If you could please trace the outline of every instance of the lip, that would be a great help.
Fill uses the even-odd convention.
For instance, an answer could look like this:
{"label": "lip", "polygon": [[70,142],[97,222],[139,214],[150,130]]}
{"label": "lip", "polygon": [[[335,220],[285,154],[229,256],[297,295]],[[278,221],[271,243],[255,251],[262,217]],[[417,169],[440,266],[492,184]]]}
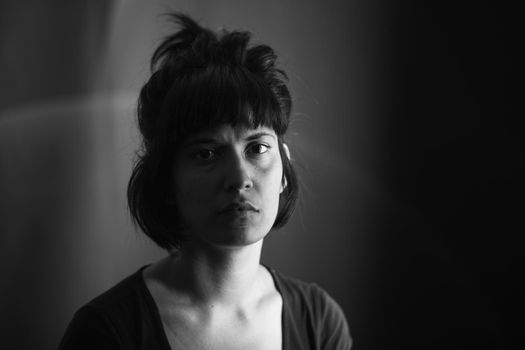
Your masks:
{"label": "lip", "polygon": [[219,214],[222,214],[232,212],[259,212],[259,209],[258,209],[252,204],[248,201],[236,201],[226,205],[219,210]]}

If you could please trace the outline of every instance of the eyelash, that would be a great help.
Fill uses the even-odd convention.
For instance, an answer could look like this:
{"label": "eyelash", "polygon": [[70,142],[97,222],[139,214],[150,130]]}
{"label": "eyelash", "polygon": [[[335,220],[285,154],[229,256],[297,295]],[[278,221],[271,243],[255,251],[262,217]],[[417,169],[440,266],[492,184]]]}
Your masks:
{"label": "eyelash", "polygon": [[[217,153],[215,149],[200,149],[194,153],[194,158],[200,161],[208,161],[212,159],[216,156],[216,152]],[[210,155],[210,157],[209,158],[205,157],[202,156],[205,154]]]}
{"label": "eyelash", "polygon": [[[200,161],[205,161],[203,162],[214,160],[219,154],[220,156],[220,151],[216,148],[206,148],[198,150],[194,153],[194,158]],[[261,143],[255,143],[248,146],[247,149],[248,152],[256,156],[260,156],[266,153],[270,150],[271,146],[267,144]],[[259,148],[263,148],[262,152]]]}
{"label": "eyelash", "polygon": [[260,155],[265,153],[269,151],[270,150],[270,146],[266,144],[262,143],[256,143],[251,145],[247,148],[253,151],[253,150],[258,147],[262,147],[265,149],[261,152],[254,152],[255,154]]}

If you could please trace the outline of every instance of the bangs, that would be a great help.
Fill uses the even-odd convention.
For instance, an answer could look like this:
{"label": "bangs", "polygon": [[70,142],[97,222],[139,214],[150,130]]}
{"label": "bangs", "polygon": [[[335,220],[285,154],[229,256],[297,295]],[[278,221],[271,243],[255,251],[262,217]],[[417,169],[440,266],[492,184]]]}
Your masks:
{"label": "bangs", "polygon": [[167,131],[172,132],[176,142],[180,142],[193,133],[215,127],[225,123],[234,127],[238,125],[254,128],[261,126],[271,127],[279,137],[284,135],[288,125],[287,121],[288,117],[282,109],[273,92],[261,78],[242,67],[229,65],[218,65],[199,69],[179,78],[174,82],[166,102],[165,112],[170,114],[171,125]]}

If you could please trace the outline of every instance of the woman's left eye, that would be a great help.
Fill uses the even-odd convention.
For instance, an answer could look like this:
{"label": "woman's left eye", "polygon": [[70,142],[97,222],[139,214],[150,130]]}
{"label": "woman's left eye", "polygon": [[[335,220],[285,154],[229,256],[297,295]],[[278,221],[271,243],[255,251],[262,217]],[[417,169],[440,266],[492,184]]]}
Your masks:
{"label": "woman's left eye", "polygon": [[262,144],[254,144],[249,147],[249,152],[253,153],[254,154],[263,154],[267,152],[270,148],[268,145]]}

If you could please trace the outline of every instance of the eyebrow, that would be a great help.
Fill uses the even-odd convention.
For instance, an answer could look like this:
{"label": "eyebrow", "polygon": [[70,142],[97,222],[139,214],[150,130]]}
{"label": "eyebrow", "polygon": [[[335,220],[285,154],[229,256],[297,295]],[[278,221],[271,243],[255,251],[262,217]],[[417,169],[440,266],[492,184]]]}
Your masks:
{"label": "eyebrow", "polygon": [[[208,137],[204,136],[206,137],[198,137],[191,139],[184,144],[187,146],[192,146],[200,144],[215,144],[222,143],[217,139],[212,137]],[[260,138],[266,136],[273,138],[275,140],[277,139],[276,135],[273,134],[268,132],[260,131],[262,132],[258,132],[248,135],[244,140],[248,141],[252,141]]]}
{"label": "eyebrow", "polygon": [[251,134],[247,137],[245,139],[249,141],[260,138],[264,136],[268,136],[274,138],[272,139],[277,139],[276,135],[273,134],[268,132],[260,131],[262,132],[257,132],[253,134]]}
{"label": "eyebrow", "polygon": [[184,143],[185,146],[191,146],[201,144],[219,143],[217,142],[219,141],[215,139],[210,137],[198,137],[196,138],[190,139],[189,141],[185,142]]}

